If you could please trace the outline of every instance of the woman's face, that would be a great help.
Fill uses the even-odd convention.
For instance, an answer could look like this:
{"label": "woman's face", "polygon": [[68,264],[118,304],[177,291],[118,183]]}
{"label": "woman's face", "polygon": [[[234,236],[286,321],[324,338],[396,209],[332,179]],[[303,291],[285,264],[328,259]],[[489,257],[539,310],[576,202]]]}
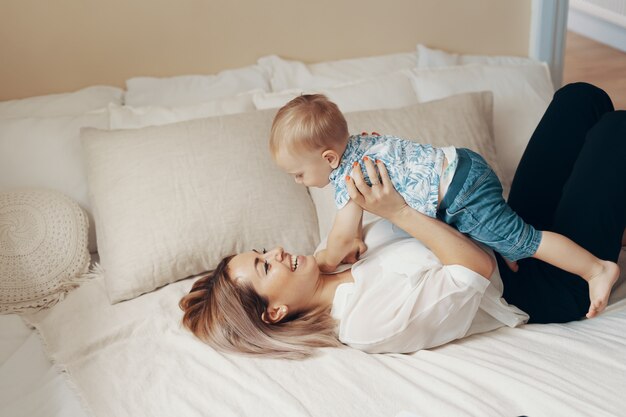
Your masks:
{"label": "woman's face", "polygon": [[320,271],[314,256],[298,256],[287,253],[280,246],[265,253],[261,253],[255,250],[234,256],[228,264],[230,275],[238,285],[244,282],[250,283],[259,295],[268,299],[269,303],[268,310],[277,309],[277,313],[287,313],[287,314],[306,310],[319,284]]}

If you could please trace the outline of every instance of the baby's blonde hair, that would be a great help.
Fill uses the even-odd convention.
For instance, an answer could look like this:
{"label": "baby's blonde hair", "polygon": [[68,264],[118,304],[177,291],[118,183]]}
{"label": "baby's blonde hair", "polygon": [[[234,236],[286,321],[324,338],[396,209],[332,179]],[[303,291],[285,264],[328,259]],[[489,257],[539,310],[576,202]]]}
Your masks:
{"label": "baby's blonde hair", "polygon": [[297,96],[279,110],[274,119],[270,135],[270,152],[275,157],[280,150],[304,149],[308,150],[331,149],[342,152],[345,147],[349,136],[346,120],[336,104],[329,100],[325,95],[319,94]]}

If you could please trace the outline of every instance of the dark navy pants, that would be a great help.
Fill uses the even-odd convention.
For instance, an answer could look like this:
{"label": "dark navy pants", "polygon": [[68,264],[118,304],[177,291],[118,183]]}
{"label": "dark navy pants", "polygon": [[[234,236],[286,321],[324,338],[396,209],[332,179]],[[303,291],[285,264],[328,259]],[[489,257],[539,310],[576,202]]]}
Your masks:
{"label": "dark navy pants", "polygon": [[[510,192],[508,203],[523,219],[537,229],[552,231],[565,235],[601,259],[616,261],[621,250],[621,240],[626,224],[626,111],[614,111],[612,102],[603,90],[586,83],[574,83],[558,90],[533,134],[517,169]],[[533,258],[519,260],[519,272],[514,273],[508,268],[501,257],[497,255],[498,267],[504,283],[504,299],[530,314],[530,322],[540,323],[573,321],[584,317],[589,307],[588,284],[581,278]]]}

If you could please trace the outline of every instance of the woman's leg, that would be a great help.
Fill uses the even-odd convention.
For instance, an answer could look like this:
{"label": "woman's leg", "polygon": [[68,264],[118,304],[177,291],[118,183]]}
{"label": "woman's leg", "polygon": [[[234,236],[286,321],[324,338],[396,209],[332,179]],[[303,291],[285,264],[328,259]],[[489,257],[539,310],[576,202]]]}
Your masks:
{"label": "woman's leg", "polygon": [[533,134],[517,168],[509,196],[508,203],[524,220],[540,230],[546,230],[551,226],[556,208],[560,200],[563,187],[569,177],[575,162],[584,143],[587,132],[599,121],[602,115],[613,110],[613,105],[609,97],[603,90],[586,83],[573,83],[565,86],[557,91]]}
{"label": "woman's leg", "polygon": [[[568,237],[601,259],[616,261],[619,255],[623,233],[626,226],[626,134],[626,111],[606,113],[599,122],[588,132],[587,139],[572,170],[570,177],[563,188],[562,197],[555,211],[553,224],[549,229]],[[588,285],[582,278],[535,259],[524,259],[519,262],[519,272],[513,273],[505,267],[503,259],[498,257],[499,268],[504,284],[504,297],[508,301],[530,314],[532,322],[565,322],[581,318],[589,309],[589,296]]]}
{"label": "woman's leg", "polygon": [[[569,237],[599,257],[616,261],[618,255],[625,223],[626,209],[626,172],[619,171],[626,152],[626,117],[623,112],[608,113],[590,132],[584,131],[582,143],[579,132],[574,132],[567,126],[570,140],[555,133],[554,128],[558,114],[553,112],[560,108],[572,117],[572,124],[581,129],[611,107],[610,101],[604,92],[590,85],[578,84],[559,91],[535,133],[545,134],[551,133],[553,137],[533,136],[534,141],[525,154],[516,177],[517,188],[511,192],[512,197],[521,203],[523,215],[529,216],[544,229],[556,231]],[[584,315],[589,305],[588,285],[581,278],[534,259],[527,259],[520,261],[519,273],[513,273],[504,265],[504,261],[498,256],[498,263],[505,286],[504,298],[531,314],[531,322],[564,322],[578,319]],[[541,168],[543,175],[536,175],[531,169],[534,163],[546,163],[550,169]],[[539,138],[547,142],[557,137],[560,144],[554,147],[537,143]],[[549,188],[556,195],[547,195],[548,202],[532,201],[545,194]],[[551,153],[555,159],[550,165],[544,155]],[[567,115],[561,114],[563,124],[567,125]],[[569,172],[553,172],[557,167],[564,171],[569,166]],[[583,106],[579,101],[588,102]]]}
{"label": "woman's leg", "polygon": [[626,221],[626,111],[614,111],[603,116],[599,123],[590,130],[586,141],[573,168],[570,176],[564,186],[561,198],[555,211],[552,231],[565,235],[601,259],[616,261],[619,255]]}

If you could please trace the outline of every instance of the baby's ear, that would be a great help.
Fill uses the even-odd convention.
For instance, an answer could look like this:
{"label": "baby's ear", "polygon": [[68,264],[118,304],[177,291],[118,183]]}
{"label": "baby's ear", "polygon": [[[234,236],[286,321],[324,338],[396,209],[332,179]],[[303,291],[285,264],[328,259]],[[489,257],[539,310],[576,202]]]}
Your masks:
{"label": "baby's ear", "polygon": [[328,149],[322,153],[322,157],[328,162],[331,167],[331,168],[336,169],[338,166],[340,161],[340,157],[337,152],[331,149]]}

